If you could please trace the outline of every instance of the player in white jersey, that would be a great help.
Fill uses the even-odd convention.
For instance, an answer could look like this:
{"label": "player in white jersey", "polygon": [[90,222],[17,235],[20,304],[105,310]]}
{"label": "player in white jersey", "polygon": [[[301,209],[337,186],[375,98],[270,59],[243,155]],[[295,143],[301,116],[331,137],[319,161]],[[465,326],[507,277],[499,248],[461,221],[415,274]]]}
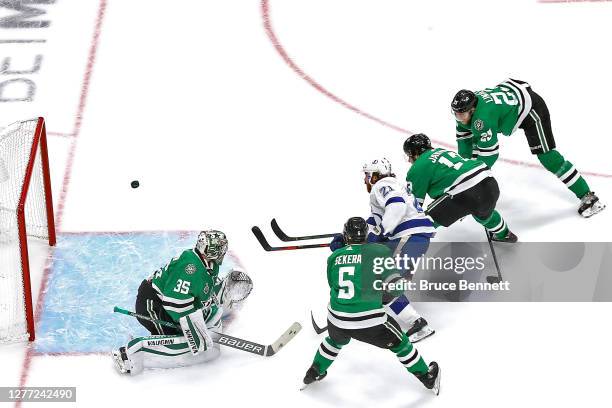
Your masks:
{"label": "player in white jersey", "polygon": [[403,246],[412,236],[426,238],[428,242],[435,232],[435,228],[432,221],[427,217],[414,196],[408,190],[404,181],[399,181],[391,171],[391,166],[388,160],[384,158],[367,163],[362,167],[365,174],[365,183],[370,196],[371,215],[367,222],[371,225],[370,232],[373,236],[369,242],[382,240],[394,242],[394,254],[402,253]]}
{"label": "player in white jersey", "polygon": [[[435,228],[432,221],[425,214],[413,195],[408,190],[405,183],[397,179],[392,172],[391,164],[385,157],[366,163],[363,167],[366,187],[370,195],[371,216],[366,220],[369,226],[368,242],[378,242],[389,246],[393,251],[393,256],[406,256],[410,259],[415,259],[423,255],[428,250],[430,238],[435,234]],[[428,325],[427,321],[418,314],[404,294],[396,298],[384,299],[387,312],[400,321],[407,327],[407,334],[412,344],[435,333]],[[401,271],[404,278],[411,279],[415,268],[411,267]],[[341,238],[336,237],[330,246],[332,251],[343,245]]]}

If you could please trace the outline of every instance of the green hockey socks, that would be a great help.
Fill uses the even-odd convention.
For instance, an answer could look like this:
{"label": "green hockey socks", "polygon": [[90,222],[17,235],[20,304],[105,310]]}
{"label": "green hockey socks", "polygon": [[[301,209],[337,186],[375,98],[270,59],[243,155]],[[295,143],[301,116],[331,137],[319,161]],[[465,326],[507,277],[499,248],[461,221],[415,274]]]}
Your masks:
{"label": "green hockey socks", "polygon": [[484,226],[487,231],[495,235],[495,237],[501,239],[505,238],[508,233],[508,227],[506,223],[497,210],[493,210],[492,214],[486,219],[480,219],[474,216],[474,219],[480,224]]}
{"label": "green hockey socks", "polygon": [[329,367],[335,360],[342,347],[349,343],[339,344],[335,342],[329,337],[325,337],[316,353],[313,363],[318,366],[319,370],[319,374],[325,373]]}
{"label": "green hockey socks", "polygon": [[414,346],[410,342],[405,334],[403,334],[400,344],[389,349],[394,352],[402,365],[412,374],[423,374],[428,372],[428,367]]}
{"label": "green hockey socks", "polygon": [[571,162],[567,161],[557,150],[552,150],[545,153],[537,155],[540,162],[548,171],[552,173],[564,183],[568,189],[572,191],[579,199],[586,195],[590,190],[589,186],[581,175]]}

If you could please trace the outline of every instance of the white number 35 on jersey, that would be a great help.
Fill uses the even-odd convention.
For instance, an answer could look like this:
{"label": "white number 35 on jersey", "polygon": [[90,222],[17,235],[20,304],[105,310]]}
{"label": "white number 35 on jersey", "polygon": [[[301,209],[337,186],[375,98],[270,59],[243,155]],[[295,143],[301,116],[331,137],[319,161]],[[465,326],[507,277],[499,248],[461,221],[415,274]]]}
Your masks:
{"label": "white number 35 on jersey", "polygon": [[187,294],[189,290],[191,281],[184,281],[180,279],[177,280],[177,286],[172,290],[175,292],[183,294]]}

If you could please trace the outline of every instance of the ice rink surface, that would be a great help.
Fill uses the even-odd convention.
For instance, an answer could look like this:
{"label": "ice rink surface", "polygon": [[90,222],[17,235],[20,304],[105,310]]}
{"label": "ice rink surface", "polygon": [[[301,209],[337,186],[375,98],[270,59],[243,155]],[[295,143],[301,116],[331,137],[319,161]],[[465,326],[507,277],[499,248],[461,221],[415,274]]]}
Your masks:
{"label": "ice rink surface", "polygon": [[[325,274],[326,249],[265,253],[249,232],[252,225],[265,227],[273,216],[293,235],[338,231],[348,216],[368,214],[368,198],[360,171],[363,161],[384,155],[402,177],[408,168],[400,146],[411,132],[425,132],[438,144],[454,145],[454,123],[448,104],[458,88],[482,89],[509,77],[527,80],[549,105],[558,149],[583,172],[592,189],[609,205],[612,201],[609,118],[612,2],[463,1],[273,0],[151,2],[142,0],[67,0],[32,6],[47,12],[30,19],[50,22],[33,28],[0,28],[0,123],[41,115],[47,120],[59,241],[48,263],[44,247],[36,250],[33,279],[39,342],[0,347],[0,386],[77,386],[77,406],[284,405],[316,407],[464,407],[569,406],[610,407],[612,400],[607,389],[611,363],[610,303],[434,303],[416,305],[438,334],[416,345],[425,359],[439,361],[443,371],[441,396],[435,397],[404,371],[390,352],[354,342],[344,349],[325,381],[299,393],[298,386],[321,340],[310,328],[310,309],[322,320],[328,295]],[[131,330],[138,334],[136,322],[112,314],[109,305],[131,306],[134,285],[166,261],[166,251],[188,245],[189,232],[212,227],[227,232],[232,253],[255,280],[253,295],[227,327],[227,334],[270,343],[295,320],[305,328],[279,355],[265,359],[228,349],[211,364],[180,369],[151,371],[134,378],[118,376],[108,355],[109,345]],[[499,208],[521,241],[608,241],[612,209],[585,221],[576,214],[578,201],[531,156],[521,131],[500,141],[502,159],[493,169],[502,189]],[[440,241],[483,241],[482,229],[469,219],[437,234]],[[0,20],[17,12],[0,5]],[[79,320],[79,312],[96,318],[90,321]],[[139,189],[129,187],[132,180],[140,180]]]}

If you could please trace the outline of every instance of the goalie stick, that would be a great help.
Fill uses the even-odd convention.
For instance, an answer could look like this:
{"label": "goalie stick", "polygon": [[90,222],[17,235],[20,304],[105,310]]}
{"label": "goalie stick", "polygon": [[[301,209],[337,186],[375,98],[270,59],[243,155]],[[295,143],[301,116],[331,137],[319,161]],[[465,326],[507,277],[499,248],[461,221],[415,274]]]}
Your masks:
{"label": "goalie stick", "polygon": [[251,230],[260,244],[264,250],[269,251],[273,251],[294,250],[303,249],[316,248],[329,247],[329,243],[311,244],[300,245],[286,246],[272,247],[267,241],[261,230],[257,226],[253,226]]}
{"label": "goalie stick", "polygon": [[333,238],[336,234],[332,233],[328,234],[321,234],[315,235],[299,236],[295,237],[289,236],[282,231],[274,217],[271,221],[271,227],[273,231],[280,240],[284,242],[306,240],[312,239],[327,238]]}
{"label": "goalie stick", "polygon": [[[213,342],[247,352],[267,357],[272,356],[287,344],[290,340],[294,338],[301,329],[301,325],[297,322],[294,322],[274,343],[267,345],[260,344],[243,339],[212,331],[211,330]],[[154,322],[164,326],[180,329],[179,325],[171,322],[155,319],[126,310],[115,306],[113,311],[119,313],[137,318]]]}

